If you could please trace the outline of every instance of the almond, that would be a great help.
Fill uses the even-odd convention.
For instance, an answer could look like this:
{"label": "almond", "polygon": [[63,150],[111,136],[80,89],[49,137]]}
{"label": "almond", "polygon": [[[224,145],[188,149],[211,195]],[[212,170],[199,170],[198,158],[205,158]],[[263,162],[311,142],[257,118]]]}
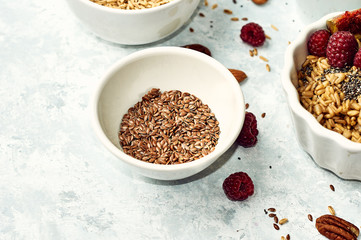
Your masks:
{"label": "almond", "polygon": [[255,4],[260,5],[261,5],[267,2],[267,0],[252,0]]}
{"label": "almond", "polygon": [[229,69],[229,70],[233,75],[239,83],[243,81],[243,80],[247,78],[247,76],[243,71],[235,69]]}

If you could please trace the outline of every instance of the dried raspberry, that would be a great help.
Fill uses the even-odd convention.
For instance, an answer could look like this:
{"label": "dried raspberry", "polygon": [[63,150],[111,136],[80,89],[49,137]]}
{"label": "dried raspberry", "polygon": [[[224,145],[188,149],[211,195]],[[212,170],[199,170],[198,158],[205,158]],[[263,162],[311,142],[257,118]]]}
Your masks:
{"label": "dried raspberry", "polygon": [[252,22],[245,25],[241,28],[241,32],[240,36],[243,41],[255,47],[258,47],[263,45],[265,41],[265,34],[261,26],[255,23]]}
{"label": "dried raspberry", "polygon": [[257,122],[256,118],[254,114],[250,112],[246,112],[245,117],[244,123],[241,131],[237,139],[238,144],[246,148],[254,146],[257,142],[257,137],[258,133],[257,126]]}
{"label": "dried raspberry", "polygon": [[224,192],[229,199],[233,201],[242,201],[246,199],[254,193],[254,185],[251,178],[249,177],[247,173],[241,172],[237,172],[232,174],[225,179],[223,183],[223,188]]}
{"label": "dried raspberry", "polygon": [[326,55],[328,59],[329,63],[332,67],[337,67],[342,68],[346,66],[350,66],[353,64],[353,60],[358,48],[358,44],[353,34],[347,31],[340,31],[333,33],[329,40],[326,51]]}
{"label": "dried raspberry", "polygon": [[315,32],[310,36],[310,37],[307,44],[309,53],[312,55],[318,56],[320,57],[324,57],[326,56],[326,52],[327,44],[331,34],[330,33],[328,30],[319,30]]}
{"label": "dried raspberry", "polygon": [[356,66],[356,67],[361,69],[361,49],[359,49],[354,58],[354,60],[353,65]]}

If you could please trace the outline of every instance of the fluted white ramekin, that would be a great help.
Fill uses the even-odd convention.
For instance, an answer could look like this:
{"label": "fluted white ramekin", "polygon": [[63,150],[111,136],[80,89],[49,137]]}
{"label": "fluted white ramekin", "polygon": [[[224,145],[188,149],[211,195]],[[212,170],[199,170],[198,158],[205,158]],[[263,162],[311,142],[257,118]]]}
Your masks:
{"label": "fluted white ramekin", "polygon": [[315,22],[307,26],[289,46],[285,55],[285,62],[282,74],[282,84],[287,97],[289,107],[298,140],[303,149],[309,154],[320,167],[330,170],[343,179],[350,179],[361,180],[361,143],[355,143],[339,134],[324,127],[300,104],[298,93],[296,88],[298,84],[297,73],[308,54],[307,45],[307,41],[310,35],[316,30],[326,28],[326,20],[341,13],[341,12],[329,14]]}

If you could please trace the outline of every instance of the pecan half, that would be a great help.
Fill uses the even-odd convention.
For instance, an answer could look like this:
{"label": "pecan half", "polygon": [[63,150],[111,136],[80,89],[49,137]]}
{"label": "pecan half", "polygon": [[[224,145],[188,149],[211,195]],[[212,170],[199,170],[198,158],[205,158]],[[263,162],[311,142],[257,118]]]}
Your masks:
{"label": "pecan half", "polygon": [[353,224],[343,219],[336,216],[327,214],[327,215],[320,216],[320,217],[316,219],[316,227],[319,232],[323,235],[329,239],[334,240],[357,240],[357,238],[359,234],[359,229]]}

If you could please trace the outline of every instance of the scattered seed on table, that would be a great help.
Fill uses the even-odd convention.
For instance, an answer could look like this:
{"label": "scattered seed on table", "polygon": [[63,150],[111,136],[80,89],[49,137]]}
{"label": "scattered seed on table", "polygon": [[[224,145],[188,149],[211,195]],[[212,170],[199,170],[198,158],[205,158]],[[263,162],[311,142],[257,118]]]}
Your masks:
{"label": "scattered seed on table", "polygon": [[248,21],[248,18],[247,17],[243,17],[242,20],[244,21]]}
{"label": "scattered seed on table", "polygon": [[260,59],[266,62],[270,61],[266,58],[262,56],[259,56]]}
{"label": "scattered seed on table", "polygon": [[310,222],[311,221],[312,223],[313,219],[313,218],[311,214],[308,214],[308,218]]}
{"label": "scattered seed on table", "polygon": [[276,216],[274,216],[274,222],[277,223],[278,223],[278,217]]}
{"label": "scattered seed on table", "polygon": [[276,210],[275,208],[268,208],[268,211],[273,212],[277,211]]}
{"label": "scattered seed on table", "polygon": [[270,41],[271,37],[269,35],[265,34],[266,39],[269,39]]}
{"label": "scattered seed on table", "polygon": [[257,48],[255,48],[254,47],[253,52],[256,57],[258,55],[258,51]]}
{"label": "scattered seed on table", "polygon": [[286,218],[282,218],[284,219],[279,220],[279,224],[282,225],[286,223],[287,221],[288,223],[288,219]]}
{"label": "scattered seed on table", "polygon": [[278,225],[274,223],[273,225],[276,230],[279,230],[280,229]]}
{"label": "scattered seed on table", "polygon": [[212,7],[212,9],[214,9],[218,7],[218,4],[213,4]]}
{"label": "scattered seed on table", "polygon": [[283,236],[281,236],[281,240],[285,240],[287,239]]}
{"label": "scattered seed on table", "polygon": [[252,58],[254,55],[254,54],[253,50],[249,50],[249,53]]}
{"label": "scattered seed on table", "polygon": [[248,109],[249,108],[249,104],[247,102],[245,105],[245,109]]}
{"label": "scattered seed on table", "polygon": [[330,188],[332,191],[335,191],[335,189],[333,185],[331,183]]}
{"label": "scattered seed on table", "polygon": [[234,13],[232,11],[228,9],[224,9],[223,11],[224,13],[230,15]]}
{"label": "scattered seed on table", "polygon": [[266,69],[269,73],[271,70],[270,65],[268,64],[266,64]]}
{"label": "scattered seed on table", "polygon": [[204,0],[204,5],[207,6],[208,6],[208,0]]}
{"label": "scattered seed on table", "polygon": [[205,17],[206,16],[202,13],[199,13],[200,18],[201,17]]}
{"label": "scattered seed on table", "polygon": [[270,212],[269,217],[274,218],[276,215],[277,214],[271,213]]}
{"label": "scattered seed on table", "polygon": [[239,21],[239,18],[235,17],[233,17],[232,16],[231,21]]}
{"label": "scattered seed on table", "polygon": [[276,27],[272,24],[271,23],[271,27],[276,31],[278,31],[278,28]]}
{"label": "scattered seed on table", "polygon": [[266,113],[262,113],[261,117],[264,118],[266,115]]}
{"label": "scattered seed on table", "polygon": [[288,234],[287,233],[286,240],[290,240],[290,235]]}
{"label": "scattered seed on table", "polygon": [[335,215],[335,211],[333,207],[332,206],[328,206],[328,208],[329,212],[333,215]]}
{"label": "scattered seed on table", "polygon": [[193,28],[189,28],[190,32],[194,32],[194,29]]}

